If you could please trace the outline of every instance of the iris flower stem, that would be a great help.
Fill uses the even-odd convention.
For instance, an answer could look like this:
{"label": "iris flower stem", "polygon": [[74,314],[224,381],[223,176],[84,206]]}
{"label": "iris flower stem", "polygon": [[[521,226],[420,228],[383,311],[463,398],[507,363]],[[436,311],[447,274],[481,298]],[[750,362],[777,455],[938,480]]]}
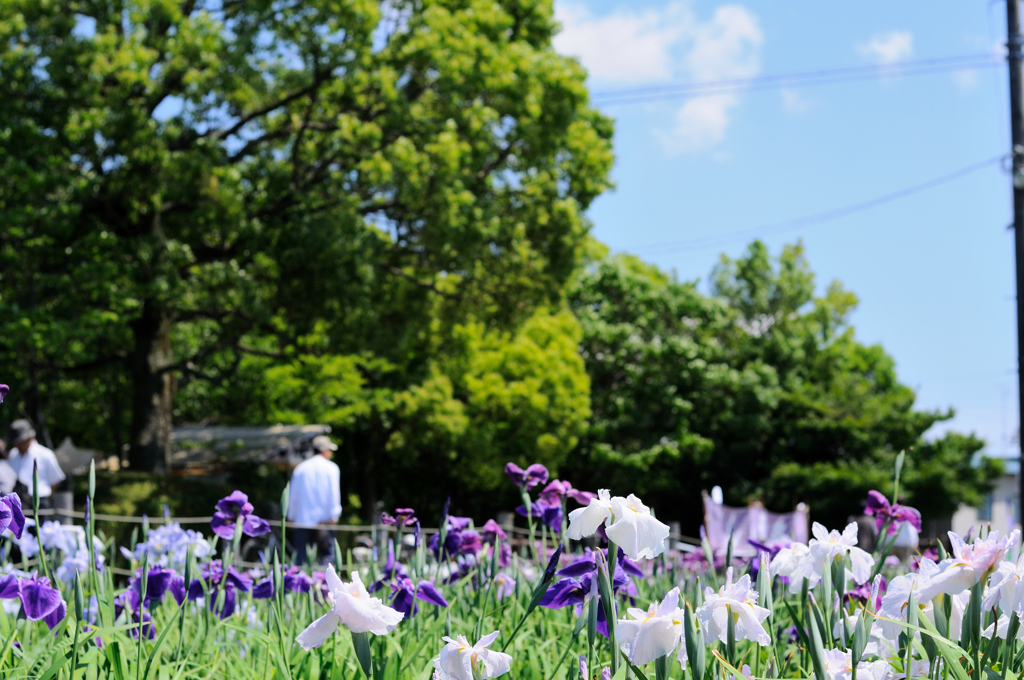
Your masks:
{"label": "iris flower stem", "polygon": [[[33,481],[32,496],[33,512],[37,535],[37,541],[39,538],[41,525],[39,517],[38,472],[38,461],[33,461]],[[46,553],[40,541],[38,547],[41,570],[44,576],[50,577],[50,574],[46,557]]]}
{"label": "iris flower stem", "polygon": [[603,599],[608,630],[608,637],[611,649],[611,670],[613,677],[619,669],[619,656],[616,641],[616,616],[614,594],[614,576],[616,567],[618,547],[610,538],[608,544],[608,550],[607,573],[603,575],[606,581],[608,597]]}

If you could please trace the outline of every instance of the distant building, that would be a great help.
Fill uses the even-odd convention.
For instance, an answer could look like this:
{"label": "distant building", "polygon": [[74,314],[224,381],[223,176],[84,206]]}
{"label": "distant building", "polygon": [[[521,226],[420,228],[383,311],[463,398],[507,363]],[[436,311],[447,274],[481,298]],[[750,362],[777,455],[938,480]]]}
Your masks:
{"label": "distant building", "polygon": [[964,537],[973,527],[976,536],[978,527],[984,524],[989,524],[992,530],[997,530],[1003,535],[1021,526],[1020,519],[1020,489],[1019,485],[1020,461],[1015,458],[1005,458],[1004,462],[1005,474],[996,480],[994,489],[985,498],[980,507],[961,505],[952,518],[951,530]]}

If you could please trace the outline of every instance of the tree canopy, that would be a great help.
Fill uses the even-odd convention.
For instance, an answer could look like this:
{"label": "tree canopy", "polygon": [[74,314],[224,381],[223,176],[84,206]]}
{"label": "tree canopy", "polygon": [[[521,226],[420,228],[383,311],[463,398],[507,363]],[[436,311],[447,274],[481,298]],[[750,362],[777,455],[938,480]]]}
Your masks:
{"label": "tree canopy", "polygon": [[626,254],[602,259],[583,269],[568,291],[569,301],[583,328],[582,353],[591,379],[592,421],[577,454],[568,463],[572,476],[593,485],[612,477],[661,508],[674,507],[693,530],[701,517],[701,491],[717,484],[726,489],[726,501],[738,505],[761,499],[770,509],[787,510],[800,501],[811,503],[813,516],[831,526],[842,525],[871,488],[886,489],[896,453],[908,450],[905,486],[910,501],[933,517],[949,516],[959,501],[977,502],[998,466],[972,466],[972,458],[984,445],[976,437],[950,434],[928,444],[921,437],[934,423],[951,418],[954,412],[915,411],[913,390],[898,382],[893,359],[880,346],[858,343],[848,319],[858,300],[835,281],[816,296],[813,275],[799,244],[787,246],[775,260],[761,242],[753,242],[744,256],[735,260],[723,256],[711,277],[710,294],[701,294],[695,282],[682,282]]}
{"label": "tree canopy", "polygon": [[[0,330],[11,381],[24,384],[23,407],[46,427],[49,415],[66,423],[84,412],[111,422],[110,444],[127,447],[133,469],[166,470],[171,418],[207,418],[219,404],[206,398],[233,382],[246,356],[265,356],[290,364],[312,354],[337,353],[368,384],[379,378],[402,390],[432,379],[432,343],[469,323],[513,331],[540,307],[556,303],[578,260],[587,225],[582,212],[609,183],[611,123],[588,106],[583,69],[551,49],[552,3],[527,0],[310,0],[297,7],[270,1],[6,0],[0,13],[0,176]],[[188,408],[175,407],[176,392]]]}

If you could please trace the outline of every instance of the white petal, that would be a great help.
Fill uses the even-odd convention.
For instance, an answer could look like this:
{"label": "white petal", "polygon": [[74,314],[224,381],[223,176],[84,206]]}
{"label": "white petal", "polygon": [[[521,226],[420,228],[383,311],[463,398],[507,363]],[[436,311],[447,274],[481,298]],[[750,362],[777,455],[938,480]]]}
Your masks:
{"label": "white petal", "polygon": [[872,569],[875,564],[875,558],[865,551],[856,547],[851,547],[849,553],[854,581],[858,584],[863,584],[871,577]]}
{"label": "white petal", "polygon": [[340,618],[333,612],[329,612],[313,622],[301,633],[295,639],[303,649],[307,651],[313,648],[320,647],[323,643],[337,628],[340,622]]}
{"label": "white petal", "polygon": [[487,680],[498,677],[509,672],[511,664],[512,657],[508,654],[487,649],[482,649],[478,648],[476,655],[478,661],[482,662],[483,667],[479,680]]}
{"label": "white petal", "polygon": [[574,510],[569,514],[570,522],[565,535],[572,540],[577,540],[594,535],[601,524],[610,518],[611,514],[608,502],[593,498],[587,507]]}
{"label": "white petal", "polygon": [[[329,564],[325,576],[325,580],[328,587],[329,591],[334,591],[343,589],[344,585],[336,572],[333,564]],[[353,580],[359,579],[358,572],[353,572]]]}
{"label": "white petal", "polygon": [[651,515],[638,513],[630,510],[605,529],[609,538],[622,548],[625,553],[631,560],[650,559],[664,552],[666,539],[670,531],[669,527]]}
{"label": "white petal", "polygon": [[500,633],[499,631],[495,631],[483,637],[479,640],[475,646],[478,649],[483,649],[487,648],[496,640]]}
{"label": "white petal", "polygon": [[634,665],[641,666],[661,657],[671,653],[679,642],[680,627],[675,625],[672,620],[667,617],[652,617],[643,622],[639,631],[632,642],[630,650],[630,659]]}

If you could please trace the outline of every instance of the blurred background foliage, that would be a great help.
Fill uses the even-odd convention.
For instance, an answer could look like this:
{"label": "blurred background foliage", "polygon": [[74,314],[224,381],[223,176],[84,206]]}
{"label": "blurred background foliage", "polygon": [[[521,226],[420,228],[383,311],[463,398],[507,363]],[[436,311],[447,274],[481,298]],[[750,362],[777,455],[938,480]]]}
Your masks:
{"label": "blurred background foliage", "polygon": [[[70,435],[77,445],[118,454],[131,462],[96,508],[104,512],[206,514],[223,487],[143,474],[164,469],[168,429],[175,423],[245,424],[326,423],[339,441],[347,521],[368,520],[375,507],[414,506],[427,518],[451,495],[454,512],[484,517],[519,501],[500,471],[505,461],[542,462],[580,487],[636,493],[692,534],[700,521],[700,491],[719,483],[733,505],[758,500],[779,511],[806,500],[816,519],[840,525],[870,488],[884,488],[896,452],[907,449],[906,500],[930,516],[948,515],[958,502],[977,503],[1000,467],[975,458],[985,443],[970,435],[923,436],[953,412],[920,411],[883,347],[858,343],[849,319],[858,299],[837,282],[818,285],[798,243],[774,257],[757,241],[736,261],[724,257],[706,283],[682,279],[626,254],[610,254],[590,237],[585,210],[611,183],[613,122],[590,107],[583,67],[550,47],[556,27],[551,0],[311,0],[279,12],[266,0],[231,4],[18,0],[0,21],[0,134],[0,378],[13,387],[0,422],[30,416],[48,443]],[[284,481],[273,469],[255,465],[227,480],[262,500],[276,500]]]}

